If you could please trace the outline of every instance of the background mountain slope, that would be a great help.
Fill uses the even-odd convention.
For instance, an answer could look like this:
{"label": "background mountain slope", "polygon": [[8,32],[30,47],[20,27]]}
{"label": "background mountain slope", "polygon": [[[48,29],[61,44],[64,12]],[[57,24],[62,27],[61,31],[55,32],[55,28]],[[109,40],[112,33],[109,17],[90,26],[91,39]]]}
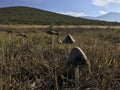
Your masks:
{"label": "background mountain slope", "polygon": [[82,18],[84,18],[94,20],[99,20],[103,21],[116,22],[120,22],[120,13],[113,12],[109,12],[109,13],[96,17],[91,17],[87,16]]}
{"label": "background mountain slope", "polygon": [[50,25],[51,23],[57,25],[107,25],[105,24],[110,25],[117,25],[120,23],[112,23],[112,22],[110,23],[102,21],[90,20],[85,19],[81,18],[71,17],[72,16],[63,15],[47,11],[34,8],[21,6],[14,6],[16,7],[12,7],[0,8],[0,24],[37,24],[46,25]]}
{"label": "background mountain slope", "polygon": [[120,13],[113,12],[109,12],[111,13],[108,13],[104,15],[97,17],[98,21],[99,20],[112,21],[115,22],[120,22]]}

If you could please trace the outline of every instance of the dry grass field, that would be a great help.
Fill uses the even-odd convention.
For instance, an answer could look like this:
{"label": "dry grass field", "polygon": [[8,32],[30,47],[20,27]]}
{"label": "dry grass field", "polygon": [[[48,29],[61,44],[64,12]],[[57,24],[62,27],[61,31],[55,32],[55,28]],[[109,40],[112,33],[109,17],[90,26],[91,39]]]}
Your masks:
{"label": "dry grass field", "polygon": [[[0,25],[0,90],[59,90],[94,90],[119,90],[120,86],[120,31],[120,27],[104,26],[101,28],[98,26],[91,27],[89,26],[71,28],[75,26],[65,26],[70,28],[59,27],[53,28],[53,30],[61,32],[58,38],[57,37],[53,35],[49,35],[45,33],[48,29],[49,31],[49,26],[42,27],[38,26],[26,26],[22,25],[18,26],[9,26]],[[75,82],[75,86],[70,85],[66,85],[66,84],[61,87],[58,86],[58,77],[60,76],[61,72],[65,71],[64,67],[65,67],[68,56],[70,52],[75,46],[78,46],[84,51],[88,58],[91,64],[91,73],[89,73],[88,68],[83,66],[81,66],[80,71],[78,74],[80,78],[76,81],[73,82]],[[75,40],[77,42],[73,44],[61,44],[60,45],[59,40],[63,40],[67,34],[71,34]],[[22,36],[19,35],[22,34],[26,35],[26,37]],[[12,31],[13,32],[8,32],[8,31]]]}
{"label": "dry grass field", "polygon": [[[104,26],[100,25],[54,25],[53,28],[110,28],[119,29],[120,27],[120,26],[116,25],[118,26],[112,26],[102,25]],[[0,24],[0,28],[16,28],[14,29],[18,28],[17,29],[22,28],[26,29],[24,28],[39,28],[37,29],[42,28],[49,28],[49,25],[23,25],[17,24],[19,25],[15,24],[17,25],[4,25]]]}

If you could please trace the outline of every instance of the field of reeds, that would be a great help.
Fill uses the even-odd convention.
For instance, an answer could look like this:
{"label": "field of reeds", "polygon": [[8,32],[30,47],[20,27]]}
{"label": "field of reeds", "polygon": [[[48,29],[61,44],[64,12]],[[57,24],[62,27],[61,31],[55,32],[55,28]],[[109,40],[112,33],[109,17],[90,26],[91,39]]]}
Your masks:
{"label": "field of reeds", "polygon": [[[45,33],[50,28],[24,28],[26,29],[20,28],[2,28],[1,26],[0,31],[0,90],[89,90],[119,90],[120,86],[120,32],[120,28],[113,28],[115,27],[110,28],[108,27],[104,28],[90,27],[84,28],[80,27],[76,28],[53,28],[53,30],[61,32],[58,38],[57,37],[53,35],[49,35]],[[61,73],[65,71],[64,67],[66,66],[67,59],[71,50],[76,46],[79,46],[85,53],[91,65],[91,72],[90,74],[87,67],[81,66],[78,75],[80,77],[75,84],[75,86],[65,84],[59,89],[58,78],[59,77]],[[60,45],[59,40],[63,40],[67,34],[71,34],[75,40],[76,42],[73,44],[61,44]],[[26,37],[18,35],[21,33],[26,35]],[[12,31],[12,33],[7,31]]]}

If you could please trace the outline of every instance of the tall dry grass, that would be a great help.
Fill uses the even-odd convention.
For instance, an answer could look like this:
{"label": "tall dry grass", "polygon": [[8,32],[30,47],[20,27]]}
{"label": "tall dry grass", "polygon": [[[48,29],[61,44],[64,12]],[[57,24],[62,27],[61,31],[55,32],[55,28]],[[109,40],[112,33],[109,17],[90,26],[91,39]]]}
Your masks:
{"label": "tall dry grass", "polygon": [[[23,29],[11,29],[13,32],[11,36],[9,36],[5,31],[4,33],[5,27],[3,30],[1,27],[0,38],[0,89],[3,90],[51,90],[49,89],[55,90],[59,90],[59,89],[63,90],[67,89],[70,90],[72,85],[66,85],[66,83],[59,80],[60,74],[66,70],[64,68],[66,64],[67,59],[71,49],[75,46],[79,46],[86,54],[91,64],[91,69],[92,73],[90,74],[87,68],[87,67],[80,66],[80,71],[78,74],[80,78],[79,78],[78,82],[74,81],[76,89],[83,90],[87,88],[92,88],[102,90],[106,90],[110,89],[117,90],[120,88],[119,75],[120,71],[119,70],[120,63],[119,65],[120,55],[120,45],[118,44],[120,41],[120,30],[115,28],[100,28],[94,27],[96,28],[73,28],[75,29],[65,28],[56,28],[54,29],[60,31],[60,35],[59,39],[63,40],[65,36],[69,33],[71,34],[76,41],[76,43],[72,45],[63,44],[59,44],[57,38],[56,40],[56,36],[52,36],[46,34],[45,31],[48,29],[31,29],[27,28]],[[24,33],[29,37],[27,38],[15,36],[19,33]],[[54,47],[52,44],[52,38],[54,37]],[[62,84],[62,88],[58,86]],[[64,80],[68,82],[70,81],[68,80]],[[10,28],[5,28],[8,29]]]}

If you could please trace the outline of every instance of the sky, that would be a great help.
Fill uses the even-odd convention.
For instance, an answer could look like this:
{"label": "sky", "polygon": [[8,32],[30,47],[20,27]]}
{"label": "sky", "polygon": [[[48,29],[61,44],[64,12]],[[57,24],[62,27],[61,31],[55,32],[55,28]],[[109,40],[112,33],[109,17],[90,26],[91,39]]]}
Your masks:
{"label": "sky", "polygon": [[84,16],[92,16],[94,17],[99,16],[105,14],[109,12],[116,12],[120,13],[120,0],[0,0],[0,8],[4,7],[15,6],[25,6],[37,8],[44,10],[45,10],[58,13],[62,14],[69,15],[77,17]]}

